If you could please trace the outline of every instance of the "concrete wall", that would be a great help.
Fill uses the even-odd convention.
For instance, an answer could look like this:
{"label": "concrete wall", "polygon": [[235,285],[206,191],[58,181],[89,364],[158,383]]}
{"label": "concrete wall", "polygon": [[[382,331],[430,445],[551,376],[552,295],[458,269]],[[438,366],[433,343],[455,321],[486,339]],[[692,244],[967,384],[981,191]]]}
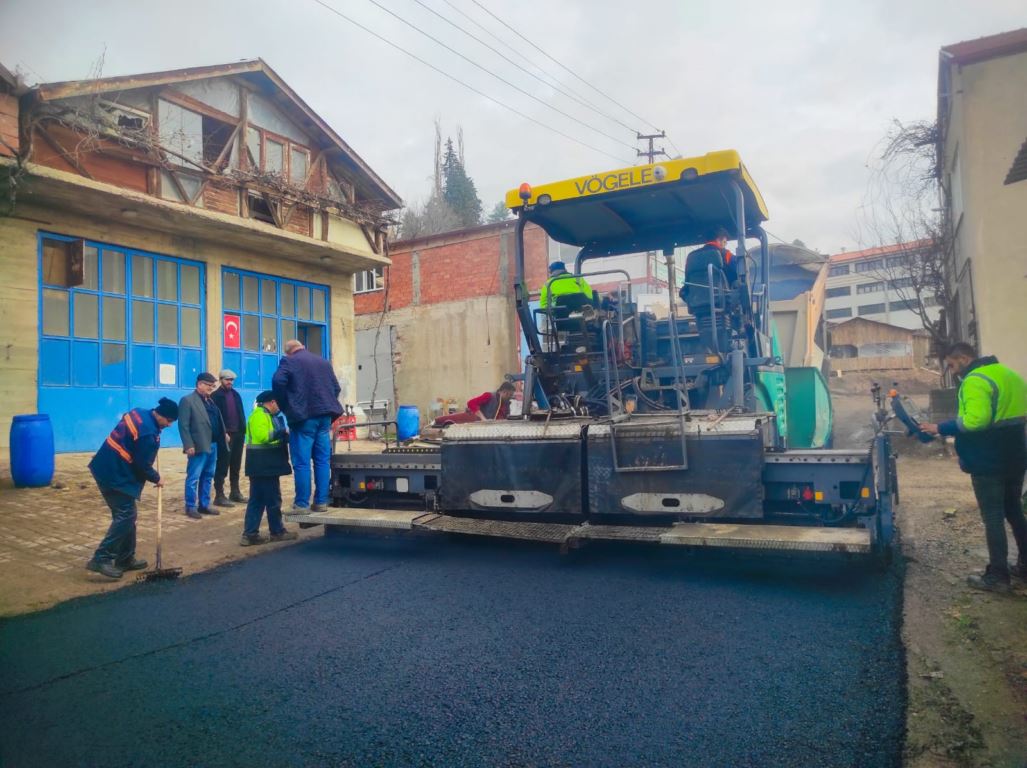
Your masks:
{"label": "concrete wall", "polygon": [[945,152],[946,182],[961,188],[952,190],[953,198],[962,200],[962,217],[954,218],[957,251],[954,265],[960,301],[960,334],[969,338],[971,320],[975,319],[979,350],[984,354],[993,354],[1022,374],[1027,373],[1027,342],[1024,338],[1024,308],[1027,304],[1027,241],[1019,229],[1027,206],[1027,182],[1003,183],[1027,131],[1027,52],[967,65],[953,71],[952,102]]}
{"label": "concrete wall", "polygon": [[[425,418],[436,398],[452,399],[463,405],[471,397],[496,388],[506,374],[520,371],[521,336],[513,299],[515,282],[514,221],[396,243],[391,252],[392,265],[387,269],[388,310],[382,319],[385,289],[355,295],[356,330],[376,328],[379,323],[392,328],[395,405],[416,404]],[[525,230],[525,283],[534,295],[546,280],[548,239],[543,230],[533,226]],[[376,397],[392,399],[392,393]]]}
{"label": "concrete wall", "polygon": [[[417,405],[425,422],[433,402],[438,398],[455,399],[462,407],[469,398],[496,388],[506,374],[519,370],[519,329],[512,299],[504,296],[490,296],[426,305],[405,307],[388,313],[384,323],[393,327],[393,365],[397,405]],[[377,328],[379,314],[365,314],[356,317],[356,330]],[[377,396],[392,398],[390,393]]]}
{"label": "concrete wall", "polygon": [[[0,217],[0,273],[5,277],[0,284],[0,448],[7,449],[10,423],[14,414],[36,412],[39,343],[37,241],[38,231],[54,232],[198,261],[206,263],[206,368],[216,373],[221,366],[222,343],[221,266],[226,266],[330,285],[330,333],[333,364],[345,389],[355,398],[355,362],[352,283],[352,272],[289,261],[287,247],[270,240],[265,251],[245,250],[200,239],[163,233],[134,226],[127,222],[95,218],[19,203],[15,217]],[[119,414],[111,413],[112,424]]]}

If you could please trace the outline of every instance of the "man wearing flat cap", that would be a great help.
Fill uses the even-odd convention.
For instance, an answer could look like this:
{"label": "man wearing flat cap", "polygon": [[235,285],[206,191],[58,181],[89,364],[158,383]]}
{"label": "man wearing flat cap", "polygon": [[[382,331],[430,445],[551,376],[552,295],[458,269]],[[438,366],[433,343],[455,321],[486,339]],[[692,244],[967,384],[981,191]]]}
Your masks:
{"label": "man wearing flat cap", "polygon": [[147,480],[160,488],[164,481],[153,467],[160,445],[160,432],[178,418],[178,405],[170,399],[162,398],[154,409],[135,408],[124,414],[91,460],[88,466],[112,515],[112,522],[105,537],[86,566],[90,570],[112,579],[120,579],[125,570],[140,570],[147,567],[146,561],[135,559],[137,502]]}
{"label": "man wearing flat cap", "polygon": [[207,371],[197,375],[195,390],[180,400],[178,427],[187,461],[185,487],[185,515],[192,519],[201,519],[202,515],[216,515],[221,513],[211,507],[211,487],[217,465],[218,445],[224,445],[224,425],[220,412],[210,397],[217,385],[217,379]]}
{"label": "man wearing flat cap", "polygon": [[[222,369],[219,374],[220,387],[213,393],[212,399],[219,411],[224,422],[226,441],[224,450],[219,450],[214,478],[215,499],[214,506],[229,507],[233,506],[232,502],[242,503],[246,501],[240,487],[240,472],[244,448],[246,418],[241,396],[234,388],[235,372],[229,369]],[[226,475],[230,480],[230,495],[226,497],[224,490]]]}

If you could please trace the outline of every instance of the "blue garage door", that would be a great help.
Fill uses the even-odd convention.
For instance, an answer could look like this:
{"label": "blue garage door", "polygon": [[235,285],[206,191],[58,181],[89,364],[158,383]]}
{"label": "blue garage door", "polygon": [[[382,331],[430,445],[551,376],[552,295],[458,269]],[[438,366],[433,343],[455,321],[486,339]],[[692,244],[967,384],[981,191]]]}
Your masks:
{"label": "blue garage door", "polygon": [[330,312],[327,286],[314,284],[236,269],[222,268],[223,316],[222,321],[223,365],[237,374],[236,385],[248,410],[259,392],[271,387],[271,380],[280,359],[284,342],[297,338],[312,352],[330,358],[328,323]]}
{"label": "blue garage door", "polygon": [[[39,411],[51,415],[57,451],[95,451],[121,414],[132,407],[153,407],[160,397],[180,398],[194,387],[195,377],[205,366],[204,264],[122,247],[42,232],[39,237],[40,309]],[[171,429],[162,436],[164,445],[180,445],[177,430]]]}

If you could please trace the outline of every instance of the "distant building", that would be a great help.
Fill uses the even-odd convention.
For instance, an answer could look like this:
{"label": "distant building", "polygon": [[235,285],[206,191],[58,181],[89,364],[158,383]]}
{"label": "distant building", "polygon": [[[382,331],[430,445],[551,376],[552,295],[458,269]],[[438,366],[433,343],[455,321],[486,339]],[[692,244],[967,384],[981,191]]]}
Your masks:
{"label": "distant building", "polygon": [[[514,219],[392,243],[390,254],[392,265],[385,271],[379,268],[355,275],[356,399],[367,410],[374,399],[374,415],[395,414],[396,405],[416,405],[425,417],[439,398],[453,402],[462,410],[469,398],[496,387],[507,373],[520,372],[525,351],[515,307]],[[533,298],[546,280],[548,257],[552,243],[543,230],[530,224],[525,231],[525,280]]]}
{"label": "distant building", "polygon": [[[909,259],[915,257],[916,243],[905,243],[857,251],[834,254],[830,258],[826,288],[826,317],[829,322],[838,323],[851,318],[861,317],[901,328],[920,329],[924,327],[921,317],[912,309],[917,303],[911,280],[905,267]],[[934,297],[925,297],[925,304],[931,319],[936,320],[941,309]]]}
{"label": "distant building", "polygon": [[938,99],[938,169],[948,223],[954,240],[949,269],[954,306],[948,319],[950,334],[975,344],[980,352],[994,355],[1022,373],[1027,373],[1027,342],[1025,338],[1025,308],[1027,304],[1027,241],[1020,230],[1027,207],[1027,28],[942,47],[939,56]]}
{"label": "distant building", "polygon": [[925,330],[903,328],[866,318],[858,317],[828,326],[830,367],[832,372],[837,374],[862,371],[910,370],[927,365],[931,339]]}

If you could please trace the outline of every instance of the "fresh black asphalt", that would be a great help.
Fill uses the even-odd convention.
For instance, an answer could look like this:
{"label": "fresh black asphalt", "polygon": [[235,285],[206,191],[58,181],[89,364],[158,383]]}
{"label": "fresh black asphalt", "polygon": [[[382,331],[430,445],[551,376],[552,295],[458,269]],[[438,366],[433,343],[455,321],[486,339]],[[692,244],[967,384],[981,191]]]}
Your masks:
{"label": "fresh black asphalt", "polygon": [[900,575],[836,562],[790,565],[780,560],[652,549],[589,549],[563,559],[552,547],[476,540],[315,539],[173,583],[143,584],[0,624],[0,766],[33,766],[819,766],[897,766],[900,762],[904,713],[903,657],[899,636]]}

